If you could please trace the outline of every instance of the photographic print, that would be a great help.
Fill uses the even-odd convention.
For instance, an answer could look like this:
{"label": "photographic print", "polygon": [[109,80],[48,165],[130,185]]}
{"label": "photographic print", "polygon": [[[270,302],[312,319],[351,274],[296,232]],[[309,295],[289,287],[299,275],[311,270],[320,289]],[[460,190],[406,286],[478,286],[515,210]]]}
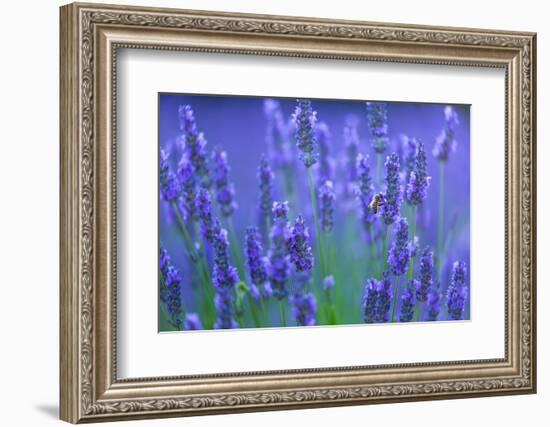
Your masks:
{"label": "photographic print", "polygon": [[159,102],[159,328],[160,332],[221,329],[291,327],[470,320],[470,106],[426,103],[208,95],[160,93]]}

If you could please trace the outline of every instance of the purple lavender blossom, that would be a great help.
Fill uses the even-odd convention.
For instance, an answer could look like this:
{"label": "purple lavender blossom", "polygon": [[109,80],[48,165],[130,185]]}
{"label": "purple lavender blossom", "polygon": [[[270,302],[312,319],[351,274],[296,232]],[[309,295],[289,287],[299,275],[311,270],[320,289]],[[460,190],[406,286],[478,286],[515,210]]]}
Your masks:
{"label": "purple lavender blossom", "polygon": [[355,116],[349,116],[346,120],[346,124],[344,128],[345,157],[345,169],[347,181],[345,189],[347,198],[356,196],[357,178],[357,159],[359,152],[359,137],[357,128],[359,119]]}
{"label": "purple lavender blossom", "polygon": [[301,100],[299,99],[293,115],[293,120],[296,127],[296,132],[295,136],[296,140],[296,145],[300,152],[299,157],[307,168],[309,168],[317,162],[319,154],[318,153],[317,141],[314,130],[316,123],[316,112],[312,110],[311,103],[309,100]]}
{"label": "purple lavender blossom", "polygon": [[[246,255],[249,272],[252,285],[250,286],[251,290],[255,286],[255,291],[250,291],[254,294],[256,290],[259,297],[261,290],[265,290],[265,285],[268,280],[267,267],[267,258],[263,256],[263,250],[261,242],[261,235],[257,227],[248,227],[246,231]],[[266,296],[264,292],[264,297]]]}
{"label": "purple lavender blossom", "polygon": [[433,156],[440,161],[445,162],[448,160],[449,153],[455,150],[456,146],[455,133],[455,126],[459,124],[458,115],[454,109],[450,106],[446,106],[444,109],[445,121],[445,126],[444,128],[436,139],[434,147],[432,151]]}
{"label": "purple lavender blossom", "polygon": [[203,328],[202,323],[198,314],[196,313],[187,313],[185,318],[184,325],[184,329],[187,330],[202,330]]}
{"label": "purple lavender blossom", "polygon": [[427,315],[427,321],[434,321],[438,318],[441,308],[440,302],[441,296],[439,292],[433,287],[428,290],[427,296],[427,304],[428,308]]}
{"label": "purple lavender blossom", "polygon": [[229,182],[228,176],[230,169],[227,159],[227,153],[221,150],[216,146],[212,154],[212,158],[214,165],[213,175],[216,192],[216,200],[220,209],[222,216],[227,218],[233,214],[237,207],[237,204],[234,199],[235,192],[233,184]]}
{"label": "purple lavender blossom", "polygon": [[380,154],[386,151],[389,141],[387,135],[388,131],[387,116],[387,104],[384,102],[367,102],[366,104],[368,125],[370,134],[372,138],[371,142],[375,151]]}
{"label": "purple lavender blossom", "polygon": [[388,273],[384,272],[382,280],[370,279],[367,282],[364,289],[363,300],[363,310],[365,323],[377,323],[388,322],[389,318],[389,312],[391,305],[392,298],[391,291],[391,284]]}
{"label": "purple lavender blossom", "polygon": [[387,262],[393,274],[399,276],[405,273],[410,259],[410,251],[408,237],[408,224],[406,218],[399,218],[394,229],[394,240],[388,252]]}
{"label": "purple lavender blossom", "polygon": [[409,203],[413,205],[418,205],[427,199],[427,190],[430,183],[431,177],[427,176],[427,162],[424,144],[420,142],[418,145],[418,150],[414,170],[410,172],[409,179],[406,190],[406,198]]}
{"label": "purple lavender blossom", "polygon": [[372,181],[370,175],[369,157],[366,155],[358,154],[356,167],[358,178],[358,189],[357,196],[361,209],[361,218],[364,226],[367,228],[376,220],[375,214],[370,205],[374,193]]}
{"label": "purple lavender blossom", "polygon": [[272,210],[274,221],[273,227],[271,229],[271,245],[269,253],[268,274],[274,298],[281,300],[288,296],[288,290],[286,286],[290,273],[290,260],[287,249],[287,241],[289,237],[288,222],[287,216],[288,214],[288,202],[274,202]]}
{"label": "purple lavender blossom", "polygon": [[320,222],[322,231],[326,232],[330,232],[332,230],[334,222],[333,214],[334,212],[334,205],[335,195],[332,181],[327,180],[322,183],[319,189],[319,198],[320,204],[319,208],[320,214]]}
{"label": "purple lavender blossom", "polygon": [[233,317],[233,298],[229,290],[221,290],[216,293],[214,300],[218,314],[217,322],[213,325],[215,329],[233,329],[238,328],[239,325]]}
{"label": "purple lavender blossom", "polygon": [[410,241],[409,239],[408,247],[411,259],[416,257],[419,247],[419,240],[418,236],[414,236]]}
{"label": "purple lavender blossom", "polygon": [[315,128],[315,133],[319,149],[319,159],[317,171],[317,181],[318,185],[322,185],[324,182],[333,180],[333,167],[334,169],[333,160],[330,156],[331,134],[328,125],[324,122],[319,122]]}
{"label": "purple lavender blossom", "polygon": [[296,218],[293,226],[291,228],[289,237],[287,241],[287,249],[290,256],[290,259],[294,266],[297,272],[310,272],[313,267],[314,260],[312,250],[309,241],[309,232],[308,228],[305,224],[303,217],[301,215]]}
{"label": "purple lavender blossom", "polygon": [[292,295],[291,302],[293,306],[292,312],[299,326],[312,326],[316,324],[317,301],[314,295],[310,292],[304,293],[300,292]]}
{"label": "purple lavender blossom", "polygon": [[403,159],[404,157],[405,176],[407,180],[411,173],[415,170],[417,158],[418,146],[418,142],[415,138],[409,137],[406,135],[402,135],[401,139],[402,143],[402,150],[404,154]]}
{"label": "purple lavender blossom", "polygon": [[193,166],[195,173],[200,179],[201,185],[205,188],[209,188],[211,183],[209,173],[206,152],[206,141],[202,132],[198,132],[194,115],[194,111],[190,105],[183,105],[178,108],[178,114],[180,122],[180,129],[182,133],[181,139],[184,152],[187,156]]}
{"label": "purple lavender blossom", "polygon": [[462,261],[454,261],[451,279],[451,283],[447,290],[447,309],[450,317],[454,320],[461,320],[463,316],[466,301],[468,294],[468,289],[466,286],[466,264]]}
{"label": "purple lavender blossom", "polygon": [[267,134],[266,138],[267,144],[270,150],[270,163],[277,169],[284,169],[288,167],[292,164],[292,154],[287,142],[287,135],[288,131],[284,121],[283,115],[279,101],[271,99],[264,99],[264,113],[267,123]]}
{"label": "purple lavender blossom", "polygon": [[401,297],[401,301],[400,322],[410,322],[413,318],[414,314],[415,302],[415,291],[418,286],[418,280],[412,279],[406,287]]}
{"label": "purple lavender blossom", "polygon": [[198,213],[200,224],[201,233],[203,237],[208,243],[212,244],[214,243],[215,233],[214,227],[215,221],[214,215],[212,209],[212,204],[209,192],[205,188],[200,188],[196,197],[196,206]]}
{"label": "purple lavender blossom", "polygon": [[385,164],[386,170],[386,189],[384,194],[385,202],[381,207],[381,214],[385,224],[389,225],[395,222],[399,217],[400,208],[402,196],[402,190],[399,181],[399,176],[400,162],[397,153],[393,153],[387,157]]}
{"label": "purple lavender blossom", "polygon": [[416,292],[416,296],[419,301],[423,302],[427,300],[428,294],[429,289],[431,289],[433,285],[433,279],[432,279],[434,264],[434,254],[430,247],[426,246],[423,250],[420,260],[420,280]]}
{"label": "purple lavender blossom", "polygon": [[193,168],[186,155],[183,155],[178,165],[177,174],[182,190],[180,206],[185,215],[185,219],[197,220],[197,211],[195,203],[196,197],[196,189]]}
{"label": "purple lavender blossom", "polygon": [[170,323],[178,330],[182,330],[182,320],[181,316],[183,309],[183,301],[181,295],[181,277],[178,270],[173,265],[167,251],[161,245],[160,250],[159,262],[160,276],[160,299],[165,305],[167,309]]}
{"label": "purple lavender blossom", "polygon": [[323,288],[325,291],[328,290],[333,289],[335,284],[335,280],[333,276],[331,275],[327,276],[326,276],[323,281]]}
{"label": "purple lavender blossom", "polygon": [[273,182],[274,176],[269,163],[265,155],[262,155],[260,161],[257,173],[257,177],[259,182],[260,197],[259,204],[259,209],[261,216],[264,220],[262,223],[267,221],[270,226],[272,222],[273,191]]}
{"label": "purple lavender blossom", "polygon": [[171,168],[168,162],[168,156],[162,148],[160,151],[160,162],[159,169],[160,187],[162,196],[164,200],[168,202],[172,202],[176,200],[179,196],[181,192],[181,187],[180,183]]}

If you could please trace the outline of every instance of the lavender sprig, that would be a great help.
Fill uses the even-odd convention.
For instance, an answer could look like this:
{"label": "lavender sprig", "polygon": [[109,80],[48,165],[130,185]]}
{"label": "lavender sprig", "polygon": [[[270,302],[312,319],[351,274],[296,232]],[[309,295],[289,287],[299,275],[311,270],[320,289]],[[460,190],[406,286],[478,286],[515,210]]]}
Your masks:
{"label": "lavender sprig", "polygon": [[264,102],[264,113],[267,123],[267,133],[266,138],[267,144],[270,150],[270,163],[277,169],[284,169],[289,167],[292,163],[292,155],[289,147],[287,143],[287,135],[288,131],[284,121],[283,115],[279,101],[271,99],[266,99]]}
{"label": "lavender sprig", "polygon": [[466,264],[462,261],[454,261],[451,278],[451,282],[447,290],[447,308],[450,318],[454,320],[461,320],[463,316],[466,301],[468,293],[468,289],[466,286]]}
{"label": "lavender sprig", "polygon": [[346,119],[346,124],[344,128],[345,159],[346,185],[345,189],[346,191],[345,195],[349,198],[355,196],[357,192],[357,182],[358,178],[357,165],[357,159],[359,152],[359,137],[357,128],[358,126],[358,118],[355,116],[351,116]]}
{"label": "lavender sprig", "polygon": [[433,287],[427,292],[427,304],[428,308],[427,313],[427,321],[434,321],[438,318],[441,308],[440,302],[441,296],[439,292]]}
{"label": "lavender sprig", "polygon": [[371,142],[375,151],[380,154],[386,151],[389,141],[387,136],[388,132],[387,115],[387,104],[384,102],[367,102],[366,105],[368,126],[370,134],[372,138]]}
{"label": "lavender sprig", "polygon": [[332,230],[334,223],[334,205],[335,195],[332,181],[328,180],[325,180],[319,189],[320,213],[320,222],[322,231],[326,232],[330,232]]}
{"label": "lavender sprig", "polygon": [[296,218],[296,220],[290,230],[289,236],[287,240],[287,249],[290,256],[290,260],[293,264],[296,271],[301,273],[306,272],[306,273],[310,272],[313,267],[314,260],[311,247],[309,243],[309,231],[301,215]]}
{"label": "lavender sprig", "polygon": [[397,153],[393,153],[387,157],[385,164],[386,170],[386,189],[384,195],[385,202],[381,207],[381,214],[384,222],[387,226],[393,223],[399,218],[400,207],[402,198],[402,190],[399,181],[399,176],[400,162]]}
{"label": "lavender sprig", "polygon": [[161,194],[164,200],[168,202],[173,202],[180,196],[181,192],[181,185],[173,171],[170,166],[168,162],[168,156],[165,151],[161,148],[160,153],[159,177],[160,183]]}
{"label": "lavender sprig", "polygon": [[186,219],[195,220],[198,218],[196,206],[195,202],[196,198],[196,189],[193,168],[186,155],[183,155],[179,163],[177,170],[177,176],[181,185],[182,190],[181,199],[182,203],[179,205],[183,207],[183,211]]}
{"label": "lavender sprig", "polygon": [[200,318],[197,313],[187,313],[185,318],[184,325],[184,329],[187,330],[202,330],[203,328]]}
{"label": "lavender sprig", "polygon": [[169,321],[177,330],[181,330],[183,325],[182,319],[183,305],[183,301],[181,295],[181,277],[178,270],[173,265],[166,249],[161,246],[160,249],[159,263],[160,275],[160,299],[165,305],[167,309],[169,317]]}
{"label": "lavender sprig", "polygon": [[246,231],[246,255],[249,273],[252,285],[250,286],[251,290],[257,288],[251,292],[253,293],[257,293],[256,299],[261,295],[267,298],[271,293],[271,289],[268,285],[268,279],[267,268],[268,262],[267,258],[263,256],[263,249],[261,243],[261,235],[257,227],[248,227]]}
{"label": "lavender sprig", "polygon": [[427,176],[427,164],[426,155],[423,143],[419,143],[414,170],[410,172],[409,179],[406,190],[406,198],[409,204],[414,205],[418,205],[427,199],[427,191],[430,183],[431,177]]}
{"label": "lavender sprig", "polygon": [[229,182],[228,176],[230,169],[227,159],[227,153],[217,147],[213,150],[212,157],[214,165],[213,175],[216,192],[216,200],[220,209],[221,215],[226,218],[232,215],[237,208],[237,204],[234,199],[235,196],[234,185]]}
{"label": "lavender sprig", "polygon": [[259,210],[262,218],[271,226],[272,220],[273,192],[273,183],[274,175],[271,169],[271,167],[265,155],[262,155],[260,161],[257,173],[257,177],[259,182],[260,197],[259,204]]}
{"label": "lavender sprig", "polygon": [[459,124],[458,115],[451,105],[444,108],[445,122],[445,126],[444,128],[436,139],[432,153],[434,157],[440,161],[447,162],[450,152],[456,148],[455,131],[455,126]]}
{"label": "lavender sprig", "polygon": [[299,292],[293,294],[291,298],[291,302],[293,306],[293,315],[295,318],[298,325],[303,326],[312,326],[316,324],[316,320],[317,304],[316,297],[310,292],[305,293],[303,292]]}
{"label": "lavender sprig", "polygon": [[394,231],[394,240],[388,252],[388,257],[387,262],[393,274],[397,276],[404,274],[407,268],[407,265],[410,259],[410,250],[408,238],[408,224],[406,218],[400,218],[397,222]]}
{"label": "lavender sprig", "polygon": [[388,273],[384,272],[382,280],[370,279],[367,282],[364,289],[363,298],[363,310],[365,323],[375,323],[388,322],[389,318],[389,309],[390,311],[392,297],[391,292],[391,284]]}
{"label": "lavender sprig", "polygon": [[413,319],[415,306],[415,290],[418,286],[418,280],[412,279],[406,287],[401,297],[401,301],[400,322],[409,322]]}
{"label": "lavender sprig", "polygon": [[317,139],[314,132],[316,121],[316,112],[312,110],[311,103],[309,100],[302,100],[298,99],[294,114],[292,117],[296,127],[296,131],[295,135],[296,141],[296,145],[300,152],[299,155],[300,159],[308,169],[317,162],[319,154],[318,152]]}
{"label": "lavender sprig", "polygon": [[209,192],[205,188],[200,188],[196,197],[196,206],[200,222],[201,233],[203,237],[208,243],[213,244],[215,237],[215,231],[214,227],[215,223],[215,220],[212,208],[212,204]]}
{"label": "lavender sprig", "polygon": [[370,173],[369,157],[366,155],[358,154],[356,167],[358,178],[358,187],[357,198],[358,198],[361,210],[361,217],[364,227],[368,229],[375,220],[375,214],[370,204],[372,200],[374,191]]}
{"label": "lavender sprig", "polygon": [[269,253],[268,274],[271,285],[273,296],[279,300],[282,300],[288,296],[288,290],[286,286],[290,272],[289,260],[290,261],[287,249],[287,242],[289,235],[287,214],[288,216],[288,202],[274,202],[272,210],[274,222],[271,232],[271,245]]}
{"label": "lavender sprig", "polygon": [[433,277],[432,279],[434,264],[434,254],[430,247],[426,246],[423,250],[420,260],[420,278],[416,292],[416,296],[418,301],[425,302],[428,297],[428,291],[432,288],[433,284]]}
{"label": "lavender sprig", "polygon": [[317,181],[318,185],[323,185],[327,181],[331,181],[334,179],[333,174],[333,161],[330,155],[331,135],[328,125],[324,122],[319,122],[315,128],[315,133],[319,149],[319,159],[317,171]]}
{"label": "lavender sprig", "polygon": [[178,108],[178,113],[180,124],[180,129],[182,133],[181,139],[184,152],[193,166],[195,174],[199,177],[201,185],[205,188],[209,188],[211,184],[206,153],[206,147],[207,143],[202,132],[198,132],[193,110],[190,105],[183,105]]}

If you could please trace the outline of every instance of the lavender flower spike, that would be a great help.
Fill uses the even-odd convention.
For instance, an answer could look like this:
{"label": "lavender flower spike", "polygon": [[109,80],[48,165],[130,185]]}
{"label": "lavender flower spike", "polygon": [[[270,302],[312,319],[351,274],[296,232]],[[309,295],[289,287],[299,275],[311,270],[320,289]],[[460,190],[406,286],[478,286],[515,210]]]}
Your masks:
{"label": "lavender flower spike", "polygon": [[317,118],[316,117],[316,112],[312,110],[311,103],[309,100],[297,100],[297,105],[295,109],[295,112],[292,117],[296,127],[296,132],[295,136],[296,140],[296,145],[300,152],[299,157],[307,168],[309,168],[317,162],[319,154],[318,153],[317,141],[314,130]]}
{"label": "lavender flower spike", "polygon": [[462,261],[454,261],[451,282],[447,290],[447,309],[450,317],[454,320],[461,320],[463,316],[466,301],[468,293],[468,289],[466,286],[466,264]]}
{"label": "lavender flower spike", "polygon": [[345,158],[345,166],[347,182],[345,188],[346,192],[345,194],[348,198],[356,196],[357,176],[357,161],[359,142],[359,137],[357,129],[359,119],[355,116],[348,116],[346,119],[346,123],[344,128]]}
{"label": "lavender flower spike", "polygon": [[267,132],[266,141],[270,151],[270,161],[275,168],[280,169],[284,169],[291,165],[292,161],[292,156],[287,141],[288,129],[284,122],[283,115],[279,101],[271,99],[264,99],[264,113],[267,123]]}
{"label": "lavender flower spike", "polygon": [[271,230],[271,246],[269,254],[268,274],[274,298],[281,300],[288,296],[288,290],[286,286],[290,273],[289,257],[287,249],[287,241],[289,237],[288,222],[287,216],[288,214],[288,202],[274,202],[272,210],[274,219],[274,224]]}
{"label": "lavender flower spike", "polygon": [[358,193],[357,195],[361,209],[361,218],[364,226],[367,228],[375,221],[375,214],[370,206],[373,196],[374,191],[370,174],[369,157],[366,155],[358,154],[356,168],[358,176]]}
{"label": "lavender flower spike", "polygon": [[333,206],[335,198],[335,195],[332,181],[326,179],[319,189],[320,211],[320,217],[321,229],[325,232],[329,232],[332,230],[334,222],[334,208]]}
{"label": "lavender flower spike", "polygon": [[215,233],[214,227],[215,221],[214,215],[212,209],[212,204],[209,192],[205,188],[200,188],[196,198],[196,206],[198,213],[200,221],[200,225],[201,233],[203,237],[208,243],[212,244],[214,243]]}
{"label": "lavender flower spike", "polygon": [[415,290],[418,286],[418,281],[414,278],[407,286],[404,291],[401,297],[401,301],[400,322],[410,322],[413,318],[414,314],[415,302]]}
{"label": "lavender flower spike", "polygon": [[427,304],[428,308],[427,315],[427,321],[433,321],[437,320],[441,309],[440,301],[441,297],[440,293],[435,289],[435,288],[431,287],[427,294]]}
{"label": "lavender flower spike", "polygon": [[196,196],[196,190],[193,167],[192,166],[186,155],[183,155],[178,165],[177,174],[182,190],[182,204],[186,219],[196,220],[198,216],[195,202]]}
{"label": "lavender flower spike", "polygon": [[181,105],[178,110],[178,114],[180,122],[180,129],[182,133],[181,139],[184,152],[193,166],[195,173],[200,179],[201,185],[206,188],[210,187],[210,179],[206,154],[206,141],[202,132],[198,132],[193,110],[190,105]]}
{"label": "lavender flower spike", "polygon": [[297,272],[310,272],[313,267],[314,260],[311,247],[309,243],[309,231],[302,216],[298,216],[293,226],[290,230],[290,235],[287,241],[287,247],[291,262],[293,263]]}
{"label": "lavender flower spike", "polygon": [[333,180],[333,160],[330,156],[331,134],[328,125],[324,122],[319,122],[315,129],[315,133],[319,149],[319,160],[317,172],[317,181],[320,186],[326,181]]}
{"label": "lavender flower spike", "polygon": [[333,289],[335,284],[335,280],[332,274],[328,276],[326,276],[323,281],[323,288],[325,291],[328,290]]}
{"label": "lavender flower spike", "polygon": [[260,197],[259,204],[259,210],[262,217],[265,220],[270,224],[272,223],[273,190],[273,182],[274,176],[269,163],[265,155],[262,155],[258,169],[257,174],[259,182]]}
{"label": "lavender flower spike", "polygon": [[432,278],[434,266],[434,254],[430,247],[426,246],[423,250],[420,260],[420,278],[416,292],[416,296],[418,301],[425,302],[428,297],[428,292],[433,286],[433,280]]}
{"label": "lavender flower spike", "polygon": [[234,199],[234,195],[235,193],[233,184],[229,182],[228,175],[230,168],[227,159],[227,153],[217,147],[213,150],[212,159],[214,163],[214,168],[213,173],[216,192],[216,200],[220,209],[222,216],[227,218],[233,214],[237,207],[237,204]]}
{"label": "lavender flower spike", "polygon": [[382,280],[379,281],[375,279],[369,279],[365,287],[363,297],[363,310],[365,323],[376,323],[387,322],[389,319],[389,312],[391,305],[392,298],[391,289],[391,284],[388,273],[384,272]]}
{"label": "lavender flower spike", "polygon": [[388,257],[387,259],[388,265],[394,275],[399,276],[405,273],[410,259],[410,248],[408,240],[408,224],[406,218],[400,218],[397,222],[394,231],[394,240],[388,252]]}
{"label": "lavender flower spike", "polygon": [[312,326],[316,324],[316,320],[317,304],[316,297],[310,292],[305,293],[301,292],[292,296],[293,312],[293,316],[295,317],[296,321],[299,326]]}
{"label": "lavender flower spike", "polygon": [[186,316],[184,323],[184,329],[187,330],[202,330],[203,328],[200,318],[197,313],[187,313]]}
{"label": "lavender flower spike", "polygon": [[423,142],[418,145],[418,152],[416,157],[415,168],[410,173],[409,179],[406,190],[406,197],[408,202],[413,205],[418,205],[427,199],[427,190],[430,183],[431,177],[427,176],[427,164],[426,155]]}
{"label": "lavender flower spike", "polygon": [[267,259],[263,255],[263,249],[261,243],[261,235],[257,227],[248,227],[246,231],[246,255],[251,282],[255,286],[256,290],[260,289],[264,297],[270,296],[265,291],[266,287],[265,286],[268,280],[267,269]]}
{"label": "lavender flower spike", "polygon": [[376,152],[380,154],[386,151],[389,141],[387,135],[388,131],[387,116],[387,104],[383,102],[367,102],[366,104],[368,125],[372,140],[373,147]]}
{"label": "lavender flower spike", "polygon": [[386,170],[386,179],[385,202],[381,207],[381,214],[385,224],[389,225],[395,222],[399,217],[400,208],[402,197],[402,190],[399,181],[399,173],[400,165],[399,156],[395,153],[393,153],[387,157],[385,164]]}
{"label": "lavender flower spike", "polygon": [[160,184],[161,194],[164,200],[168,202],[172,202],[178,198],[181,192],[181,187],[180,183],[175,175],[172,170],[168,162],[168,156],[165,151],[161,148],[160,155],[160,161],[159,170]]}
{"label": "lavender flower spike", "polygon": [[169,321],[177,330],[181,330],[183,325],[181,316],[183,311],[183,303],[181,295],[181,277],[178,270],[173,265],[167,250],[160,246],[159,266],[160,272],[160,299],[165,305],[167,309],[169,317]]}
{"label": "lavender flower spike", "polygon": [[450,106],[446,106],[444,109],[445,121],[445,126],[438,137],[436,138],[435,145],[432,152],[433,156],[440,161],[444,162],[448,160],[449,153],[456,148],[455,131],[455,126],[459,124],[458,115],[454,109]]}

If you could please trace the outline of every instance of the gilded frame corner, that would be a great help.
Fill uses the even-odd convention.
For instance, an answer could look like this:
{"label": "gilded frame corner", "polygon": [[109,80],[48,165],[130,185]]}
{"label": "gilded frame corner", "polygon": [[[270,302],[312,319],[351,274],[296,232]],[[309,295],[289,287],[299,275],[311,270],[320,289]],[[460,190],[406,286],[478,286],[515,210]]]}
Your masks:
{"label": "gilded frame corner", "polygon": [[[136,418],[147,418],[297,408],[528,393],[536,392],[536,34],[530,33],[359,22],[90,4],[71,4],[60,8],[60,137],[61,141],[60,262],[60,418],[73,423]],[[505,357],[501,359],[369,367],[351,367],[169,378],[117,379],[116,372],[116,234],[116,152],[115,148],[116,50],[123,47],[343,59],[499,67],[506,70],[506,145],[506,169],[505,256],[506,327]]]}

